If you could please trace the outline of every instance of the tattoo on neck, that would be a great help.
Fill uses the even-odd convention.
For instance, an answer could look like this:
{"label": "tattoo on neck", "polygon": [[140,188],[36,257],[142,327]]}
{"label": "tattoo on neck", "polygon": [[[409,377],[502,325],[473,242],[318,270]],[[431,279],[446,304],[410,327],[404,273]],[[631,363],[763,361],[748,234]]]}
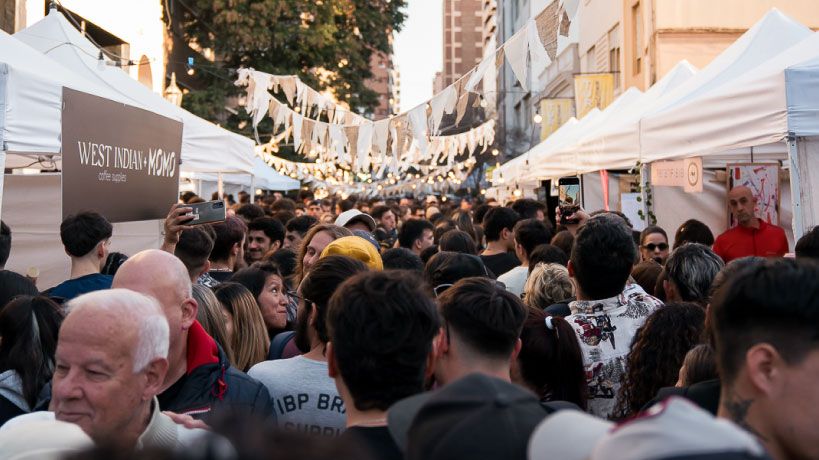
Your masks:
{"label": "tattoo on neck", "polygon": [[744,399],[739,397],[728,394],[724,406],[730,417],[735,423],[757,437],[760,441],[767,442],[767,439],[751,426],[747,420],[748,411],[753,403],[753,399]]}

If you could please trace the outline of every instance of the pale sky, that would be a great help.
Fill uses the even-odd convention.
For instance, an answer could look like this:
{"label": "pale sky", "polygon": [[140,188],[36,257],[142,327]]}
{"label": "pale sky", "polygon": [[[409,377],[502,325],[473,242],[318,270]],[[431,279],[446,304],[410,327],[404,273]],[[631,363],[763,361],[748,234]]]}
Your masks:
{"label": "pale sky", "polygon": [[408,16],[403,29],[395,38],[395,60],[400,71],[401,85],[401,112],[406,111],[431,98],[434,74],[442,69],[442,44],[443,40],[442,13],[442,0],[407,0],[407,10]]}

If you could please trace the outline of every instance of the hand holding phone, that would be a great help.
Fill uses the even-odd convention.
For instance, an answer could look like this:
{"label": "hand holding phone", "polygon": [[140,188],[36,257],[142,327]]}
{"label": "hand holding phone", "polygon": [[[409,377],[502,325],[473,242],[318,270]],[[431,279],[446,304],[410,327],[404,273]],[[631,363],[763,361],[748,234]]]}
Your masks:
{"label": "hand holding phone", "polygon": [[188,228],[188,224],[191,219],[188,215],[192,209],[185,204],[173,204],[163,224],[164,230],[164,236],[165,244],[175,245],[179,240],[179,236],[182,231]]}
{"label": "hand holding phone", "polygon": [[216,200],[200,203],[196,203],[187,205],[191,210],[191,212],[185,215],[192,217],[186,225],[199,225],[208,223],[221,222],[226,220],[226,206],[224,200]]}
{"label": "hand holding phone", "polygon": [[567,225],[578,224],[580,220],[572,216],[581,209],[581,188],[580,177],[566,177],[558,179],[559,204],[560,224]]}

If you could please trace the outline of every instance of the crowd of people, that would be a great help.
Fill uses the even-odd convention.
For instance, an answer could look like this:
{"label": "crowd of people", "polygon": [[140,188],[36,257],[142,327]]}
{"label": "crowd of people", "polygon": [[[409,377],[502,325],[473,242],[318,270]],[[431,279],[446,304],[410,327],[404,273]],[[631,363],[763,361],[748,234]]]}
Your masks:
{"label": "crowd of people", "polygon": [[[189,192],[169,208],[162,246],[127,255],[110,252],[113,228],[103,215],[88,211],[67,217],[60,226],[60,236],[70,261],[70,278],[54,286],[37,286],[30,277],[0,270],[0,458],[349,459],[441,459],[464,458],[553,459],[819,459],[819,277],[819,227],[802,236],[790,254],[784,230],[755,216],[752,191],[738,186],[728,193],[728,205],[737,226],[715,237],[707,225],[693,219],[672,230],[652,225],[638,232],[621,212],[577,210],[566,223],[543,203],[527,198],[508,203],[453,197],[316,199],[307,191],[293,197],[240,195],[223,222],[191,226],[190,204],[205,200]],[[10,256],[13,228],[0,224],[0,269]]]}

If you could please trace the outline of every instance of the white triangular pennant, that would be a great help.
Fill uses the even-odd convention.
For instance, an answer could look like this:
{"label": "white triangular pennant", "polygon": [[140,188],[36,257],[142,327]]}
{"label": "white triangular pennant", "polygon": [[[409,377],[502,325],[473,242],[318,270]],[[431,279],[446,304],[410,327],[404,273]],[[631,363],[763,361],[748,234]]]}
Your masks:
{"label": "white triangular pennant", "polygon": [[494,66],[495,60],[495,51],[485,57],[480,63],[477,68],[470,76],[465,86],[466,91],[472,92],[481,81],[488,70]]}
{"label": "white triangular pennant", "polygon": [[528,45],[529,43],[527,30],[524,29],[515,34],[504,46],[505,57],[518,81],[525,92],[529,91],[527,56],[528,58]]}
{"label": "white triangular pennant", "polygon": [[292,114],[293,139],[294,151],[298,153],[300,149],[302,141],[301,135],[304,117],[297,113]]}

